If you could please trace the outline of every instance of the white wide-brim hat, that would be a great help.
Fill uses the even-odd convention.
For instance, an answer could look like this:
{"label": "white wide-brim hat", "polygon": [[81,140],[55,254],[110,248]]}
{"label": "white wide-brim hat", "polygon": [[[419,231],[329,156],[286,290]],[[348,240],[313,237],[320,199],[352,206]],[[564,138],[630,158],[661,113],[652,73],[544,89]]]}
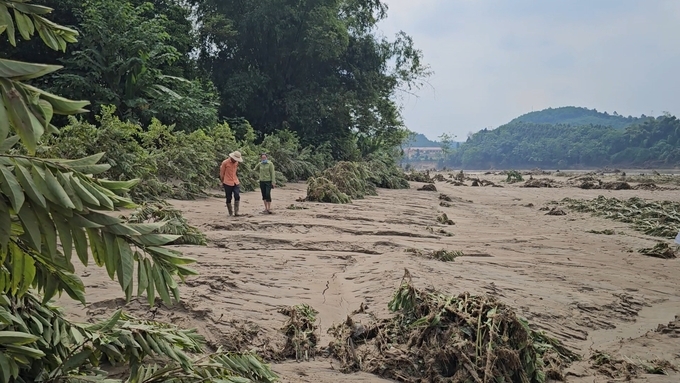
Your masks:
{"label": "white wide-brim hat", "polygon": [[243,162],[243,160],[240,152],[238,151],[236,151],[229,154],[230,159],[231,158],[238,162]]}

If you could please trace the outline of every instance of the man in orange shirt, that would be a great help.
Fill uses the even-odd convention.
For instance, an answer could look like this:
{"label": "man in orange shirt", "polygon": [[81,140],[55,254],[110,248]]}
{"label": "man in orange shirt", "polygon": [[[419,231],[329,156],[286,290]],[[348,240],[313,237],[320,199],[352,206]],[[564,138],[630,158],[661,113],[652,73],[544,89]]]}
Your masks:
{"label": "man in orange shirt", "polygon": [[[226,202],[229,215],[239,216],[240,192],[240,184],[237,175],[238,164],[243,162],[241,154],[238,150],[229,154],[229,158],[225,159],[220,166],[220,177],[226,196]],[[234,204],[233,211],[231,203],[233,193]]]}

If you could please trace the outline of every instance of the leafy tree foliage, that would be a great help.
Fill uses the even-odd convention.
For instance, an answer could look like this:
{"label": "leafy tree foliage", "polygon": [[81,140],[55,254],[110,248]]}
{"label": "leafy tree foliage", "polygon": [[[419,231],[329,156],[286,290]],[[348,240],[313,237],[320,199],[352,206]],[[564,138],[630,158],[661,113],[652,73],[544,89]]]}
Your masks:
{"label": "leafy tree foliage", "polygon": [[[175,63],[184,57],[172,44],[172,37],[165,28],[175,25],[168,23],[166,18],[156,16],[151,2],[136,6],[127,1],[115,2],[104,0],[89,0],[81,13],[80,28],[84,35],[71,54],[61,60],[67,68],[63,73],[55,76],[53,89],[72,98],[92,99],[95,113],[99,111],[101,105],[114,105],[123,119],[147,124],[155,117],[168,124],[175,124],[179,129],[190,130],[215,124],[217,120],[214,92],[210,83],[189,80],[167,74]],[[180,69],[174,73],[182,74]]]}
{"label": "leafy tree foliage", "polygon": [[[54,114],[71,115],[84,111],[89,102],[69,100],[22,83],[55,71],[60,67],[0,59],[0,382],[58,381],[63,382],[103,381],[105,374],[98,367],[105,363],[124,363],[132,367],[126,382],[168,382],[241,381],[245,378],[260,382],[273,382],[276,376],[254,355],[217,353],[198,361],[189,357],[187,353],[203,353],[205,341],[198,334],[158,323],[137,320],[118,312],[107,322],[86,326],[69,323],[58,309],[47,303],[57,294],[64,293],[85,304],[85,288],[75,272],[74,257],[86,266],[92,262],[105,269],[111,279],[117,279],[127,299],[145,294],[151,305],[158,295],[167,306],[180,298],[176,279],[196,273],[186,266],[194,261],[164,246],[181,237],[157,232],[165,223],[128,223],[104,212],[136,206],[126,196],[139,180],[114,180],[97,177],[111,168],[110,164],[99,164],[105,153],[69,160],[58,158],[38,158],[35,154],[44,136],[59,131],[50,123]],[[5,33],[12,45],[16,44],[17,33],[25,40],[37,33],[50,48],[65,50],[66,44],[76,40],[77,32],[49,21],[44,16],[52,10],[23,0],[0,0],[0,33]],[[163,357],[169,361],[162,366],[142,364],[146,356]]]}
{"label": "leafy tree foliage", "polygon": [[386,7],[380,0],[356,0],[292,1],[288,0],[240,1],[194,0],[201,29],[201,62],[218,88],[221,101],[220,114],[226,116],[243,116],[260,132],[268,134],[281,129],[289,129],[299,134],[305,145],[319,145],[330,141],[335,159],[356,159],[356,133],[362,133],[383,142],[390,147],[397,145],[405,138],[399,110],[392,99],[396,92],[418,86],[430,71],[422,62],[421,52],[414,48],[411,38],[400,32],[393,42],[379,37],[375,33],[376,24],[386,16]]}

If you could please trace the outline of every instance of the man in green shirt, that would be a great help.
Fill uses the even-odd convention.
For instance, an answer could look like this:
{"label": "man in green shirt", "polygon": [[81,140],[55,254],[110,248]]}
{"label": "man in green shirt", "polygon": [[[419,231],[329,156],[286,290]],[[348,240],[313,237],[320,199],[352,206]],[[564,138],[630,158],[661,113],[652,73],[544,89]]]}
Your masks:
{"label": "man in green shirt", "polygon": [[257,164],[255,168],[259,175],[260,188],[265,209],[263,213],[267,214],[271,214],[271,191],[275,186],[275,169],[273,163],[268,158],[267,154],[261,153],[261,162]]}

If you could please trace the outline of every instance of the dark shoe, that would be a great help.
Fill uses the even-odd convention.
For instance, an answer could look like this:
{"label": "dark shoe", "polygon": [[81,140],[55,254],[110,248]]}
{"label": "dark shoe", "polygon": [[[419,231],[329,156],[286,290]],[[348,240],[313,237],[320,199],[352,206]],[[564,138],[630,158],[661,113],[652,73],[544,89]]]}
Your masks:
{"label": "dark shoe", "polygon": [[233,209],[231,203],[227,203],[227,208],[229,216],[232,216],[233,214]]}
{"label": "dark shoe", "polygon": [[239,209],[240,201],[235,201],[234,204],[234,216],[239,216]]}

